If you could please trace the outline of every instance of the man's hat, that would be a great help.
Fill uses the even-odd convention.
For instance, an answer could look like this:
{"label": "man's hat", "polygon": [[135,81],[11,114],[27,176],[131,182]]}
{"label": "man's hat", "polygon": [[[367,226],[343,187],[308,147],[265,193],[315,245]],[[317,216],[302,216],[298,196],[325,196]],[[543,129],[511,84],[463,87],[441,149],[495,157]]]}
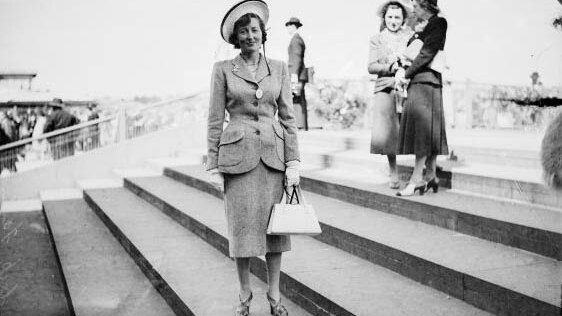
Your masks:
{"label": "man's hat", "polygon": [[62,99],[58,98],[54,98],[48,105],[52,107],[58,107],[62,108],[64,107],[64,103],[63,103]]}
{"label": "man's hat", "polygon": [[294,17],[291,17],[285,24],[285,26],[291,25],[292,24],[299,28],[303,25],[298,18]]}
{"label": "man's hat", "polygon": [[231,35],[234,31],[234,25],[237,20],[244,15],[248,13],[253,13],[259,16],[264,23],[267,24],[269,17],[269,10],[267,5],[264,1],[260,0],[243,0],[234,5],[225,15],[222,21],[220,29],[221,35],[224,40],[229,44],[229,39]]}

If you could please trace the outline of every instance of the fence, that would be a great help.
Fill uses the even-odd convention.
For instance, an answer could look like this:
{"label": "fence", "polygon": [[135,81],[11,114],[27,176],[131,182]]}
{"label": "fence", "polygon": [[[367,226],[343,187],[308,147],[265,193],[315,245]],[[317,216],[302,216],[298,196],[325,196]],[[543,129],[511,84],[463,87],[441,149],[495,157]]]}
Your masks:
{"label": "fence", "polygon": [[35,168],[69,156],[78,155],[95,149],[113,144],[166,128],[172,128],[189,122],[196,113],[200,113],[197,106],[196,98],[202,94],[198,93],[191,96],[161,102],[143,107],[128,109],[122,108],[119,113],[44,134],[38,137],[26,139],[0,146],[0,174],[4,177],[9,176],[17,172]]}

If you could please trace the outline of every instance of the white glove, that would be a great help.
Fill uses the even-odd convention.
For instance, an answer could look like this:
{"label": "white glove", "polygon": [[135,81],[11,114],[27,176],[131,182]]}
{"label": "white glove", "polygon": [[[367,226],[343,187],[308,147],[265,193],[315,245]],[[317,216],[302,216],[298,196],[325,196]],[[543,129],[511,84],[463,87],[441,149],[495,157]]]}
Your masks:
{"label": "white glove", "polygon": [[211,184],[222,192],[224,192],[224,177],[222,173],[218,171],[218,168],[213,169],[209,170],[209,176]]}
{"label": "white glove", "polygon": [[286,185],[287,187],[291,187],[294,185],[299,185],[300,181],[299,168],[300,162],[297,160],[293,160],[286,163],[286,169],[285,173],[286,179]]}

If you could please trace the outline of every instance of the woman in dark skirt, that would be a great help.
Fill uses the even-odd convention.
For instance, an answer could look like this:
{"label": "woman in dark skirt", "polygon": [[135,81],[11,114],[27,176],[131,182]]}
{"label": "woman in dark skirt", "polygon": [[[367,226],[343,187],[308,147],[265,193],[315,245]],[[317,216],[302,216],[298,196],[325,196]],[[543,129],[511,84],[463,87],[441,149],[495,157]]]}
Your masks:
{"label": "woman in dark skirt", "polygon": [[[234,5],[226,14],[220,27],[223,39],[242,51],[234,59],[217,62],[213,69],[208,121],[208,150],[207,167],[213,184],[224,192],[224,196],[229,242],[229,254],[235,259],[240,286],[239,303],[236,307],[235,315],[244,316],[249,315],[250,304],[253,297],[250,284],[250,258],[265,255],[269,286],[267,296],[273,315],[280,316],[289,315],[280,301],[279,281],[282,252],[291,250],[289,236],[278,236],[266,235],[268,221],[273,205],[281,200],[285,185],[290,186],[299,184],[299,156],[290,82],[287,65],[280,61],[268,59],[259,51],[267,36],[265,29],[269,14],[267,4],[260,0],[244,0]],[[229,113],[230,120],[224,131],[225,112]]]}
{"label": "woman in dark skirt", "polygon": [[[424,30],[420,34],[415,34],[413,39],[418,38],[423,41],[423,45],[419,53],[406,70],[400,69],[396,75],[396,79],[402,81],[409,79],[408,97],[404,105],[404,112],[401,119],[399,135],[398,154],[414,154],[416,158],[414,170],[406,188],[398,192],[398,196],[412,196],[417,190],[421,194],[430,189],[437,193],[438,187],[438,181],[436,177],[436,155],[448,155],[448,149],[445,128],[442,99],[442,79],[440,73],[431,69],[430,65],[439,51],[444,49],[447,27],[447,21],[442,17],[436,16],[440,11],[437,5],[437,0],[414,0],[414,13],[420,18],[428,21]],[[424,164],[426,165],[426,174],[427,182],[423,181],[422,175]]]}

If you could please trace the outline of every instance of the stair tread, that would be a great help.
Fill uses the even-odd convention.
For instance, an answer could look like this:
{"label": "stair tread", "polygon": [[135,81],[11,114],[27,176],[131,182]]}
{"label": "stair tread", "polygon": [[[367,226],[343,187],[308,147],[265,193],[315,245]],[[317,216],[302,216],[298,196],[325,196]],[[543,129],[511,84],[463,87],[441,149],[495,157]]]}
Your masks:
{"label": "stair tread", "polygon": [[[448,161],[444,156],[438,158],[437,164],[444,170],[459,174],[518,181],[543,185],[542,172],[540,168],[519,167],[515,166],[479,163],[460,161]],[[387,163],[385,155],[374,155],[364,150],[346,150],[327,152],[320,147],[308,147],[301,150],[306,154],[312,154],[327,155],[336,158],[344,158],[353,161],[361,161],[366,162],[371,161],[375,163]],[[409,155],[397,156],[397,161],[399,165],[414,166],[413,156]]]}
{"label": "stair tread", "polygon": [[[372,315],[374,309],[385,315],[411,314],[424,315],[488,315],[488,314],[465,303],[409,279],[401,275],[351,255],[343,251],[325,244],[311,237],[292,236],[292,251],[284,254],[282,270],[294,278],[356,315]],[[226,221],[224,217],[223,202],[218,198],[165,177],[154,177],[150,178],[133,178],[128,180],[217,232],[226,238]]]}
{"label": "stair tread", "polygon": [[[104,189],[88,190],[87,194],[119,228],[130,241],[151,264],[194,314],[200,316],[230,315],[237,301],[238,287],[234,262],[228,258],[151,205],[124,188],[113,189]],[[254,288],[254,299],[252,305],[252,314],[266,316],[269,312],[265,295],[268,287],[262,281],[252,276],[251,282]],[[283,302],[291,312],[291,315],[311,315],[284,297]]]}
{"label": "stair tread", "polygon": [[[500,164],[479,163],[447,160],[445,156],[437,159],[437,166],[441,171],[440,176],[445,178],[445,185],[454,189],[470,191],[494,198],[499,197],[503,199],[530,205],[542,205],[562,212],[562,193],[558,192],[547,187],[544,183],[542,168],[518,167]],[[372,155],[365,151],[358,151],[350,150],[334,152],[326,152],[322,149],[315,151],[305,150],[301,152],[302,161],[325,168],[338,169],[346,169],[356,172],[368,172],[376,174],[378,182],[388,182],[388,163],[384,155]],[[414,168],[414,158],[410,156],[398,156],[397,161],[399,167]],[[406,169],[400,172],[408,172]]]}
{"label": "stair tread", "polygon": [[173,312],[102,222],[82,199],[44,202],[44,207],[52,230],[58,253],[76,315],[140,315],[174,315]]}
{"label": "stair tread", "polygon": [[71,316],[72,312],[66,297],[63,277],[60,272],[48,227],[42,210],[42,205],[40,200],[26,201],[1,201],[0,218],[0,315],[36,315],[40,310],[43,315]]}
{"label": "stair tread", "polygon": [[[455,270],[490,282],[551,304],[556,305],[561,295],[559,284],[562,284],[562,262],[526,251],[462,234],[446,229],[371,209],[312,193],[307,193],[307,199],[315,208],[321,222],[376,242],[384,244],[424,259]],[[202,168],[196,166],[186,166],[171,168],[206,181]]]}
{"label": "stair tread", "polygon": [[[502,221],[558,233],[562,233],[562,211],[550,207],[533,204],[513,203],[509,201],[480,197],[475,197],[474,195],[462,194],[457,191],[440,188],[438,194],[428,193],[422,197],[418,196],[408,197],[407,199],[432,206],[441,207],[455,210],[460,212]],[[303,171],[303,176],[307,177],[340,184],[359,189],[391,196],[395,196],[396,190],[388,189],[388,183],[377,183],[372,180],[367,173],[361,173],[354,172],[348,169],[318,169]],[[174,170],[183,170],[177,166]]]}
{"label": "stair tread", "polygon": [[[539,229],[562,234],[562,211],[554,208],[535,204],[514,203],[512,201],[488,198],[469,194],[464,194],[455,190],[440,188],[438,194],[429,193],[423,196],[408,197],[407,199],[432,206],[452,209],[464,213]],[[396,191],[388,188],[387,177],[381,182],[372,177],[378,177],[368,172],[359,172],[348,169],[326,169],[309,166],[302,172],[302,176],[335,183],[363,190],[395,197]],[[188,173],[201,179],[207,179],[208,175],[202,168],[191,165],[186,166],[176,166],[169,168],[182,173]]]}

